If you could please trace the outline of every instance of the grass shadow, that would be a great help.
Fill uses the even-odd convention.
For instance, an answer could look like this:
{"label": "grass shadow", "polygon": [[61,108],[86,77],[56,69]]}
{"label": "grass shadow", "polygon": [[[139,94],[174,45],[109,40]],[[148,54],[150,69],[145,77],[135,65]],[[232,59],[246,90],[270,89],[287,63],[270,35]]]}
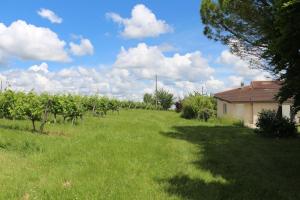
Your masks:
{"label": "grass shadow", "polygon": [[234,199],[238,200],[243,199],[300,199],[299,187],[300,183],[300,139],[286,139],[282,140],[262,138],[255,135],[251,129],[239,127],[227,126],[177,126],[173,127],[174,131],[160,133],[164,136],[187,141],[197,146],[199,150],[196,155],[197,159],[190,163],[198,169],[208,171],[214,176],[220,176],[227,182],[220,182],[216,181],[208,182],[200,177],[191,177],[187,174],[183,172],[173,177],[159,181],[164,183],[166,192],[184,199]]}

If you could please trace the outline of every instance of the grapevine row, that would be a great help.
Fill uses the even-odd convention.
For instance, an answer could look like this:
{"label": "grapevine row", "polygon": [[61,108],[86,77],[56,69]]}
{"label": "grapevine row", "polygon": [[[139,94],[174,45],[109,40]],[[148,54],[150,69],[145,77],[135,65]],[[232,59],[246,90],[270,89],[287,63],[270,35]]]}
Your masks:
{"label": "grapevine row", "polygon": [[47,93],[38,94],[33,91],[27,93],[23,92],[17,92],[10,90],[6,90],[0,93],[0,118],[3,118],[13,120],[31,120],[33,131],[37,131],[36,123],[37,121],[41,122],[38,131],[43,133],[45,124],[49,121],[49,117],[52,116],[55,124],[57,121],[57,117],[61,116],[64,122],[71,122],[73,125],[77,123],[78,119],[82,119],[85,113],[90,112],[95,116],[105,116],[109,112],[119,112],[120,109],[156,109],[156,107],[152,105],[140,102],[128,101],[122,101],[105,97],[96,96],[86,96],[66,94],[60,95],[51,95]]}

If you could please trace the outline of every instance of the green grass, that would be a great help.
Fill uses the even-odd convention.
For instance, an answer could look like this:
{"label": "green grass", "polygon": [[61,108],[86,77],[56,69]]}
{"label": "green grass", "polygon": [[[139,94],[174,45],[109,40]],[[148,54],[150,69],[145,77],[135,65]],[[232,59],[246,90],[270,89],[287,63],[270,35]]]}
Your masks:
{"label": "green grass", "polygon": [[201,199],[205,200],[216,199],[249,199],[253,200],[264,199],[300,199],[299,187],[300,183],[300,139],[285,139],[281,140],[261,138],[255,135],[252,130],[240,127],[224,126],[190,120],[181,119],[178,114],[171,112],[134,110],[136,111],[122,111],[118,114],[111,114],[104,118],[87,117],[77,126],[73,127],[69,124],[47,125],[48,135],[39,135],[30,132],[30,122],[0,120],[0,199],[138,199]]}

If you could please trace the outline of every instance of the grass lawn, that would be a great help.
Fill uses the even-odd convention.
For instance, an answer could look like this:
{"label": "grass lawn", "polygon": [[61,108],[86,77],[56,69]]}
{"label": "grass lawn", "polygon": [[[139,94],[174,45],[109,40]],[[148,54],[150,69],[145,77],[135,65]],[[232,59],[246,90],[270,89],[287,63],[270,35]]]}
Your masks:
{"label": "grass lawn", "polygon": [[256,200],[263,199],[273,200],[294,199],[300,199],[300,139],[267,139],[258,137],[249,129],[230,126],[225,126],[203,123],[198,121],[181,119],[178,114],[172,112],[132,110],[109,115],[105,118],[86,117],[79,125],[73,127],[69,124],[49,125],[45,128],[50,131],[49,135],[38,135],[25,130],[31,126],[29,121],[14,122],[0,119],[0,199],[135,199],[139,200],[150,199],[201,199],[205,200],[216,199]]}

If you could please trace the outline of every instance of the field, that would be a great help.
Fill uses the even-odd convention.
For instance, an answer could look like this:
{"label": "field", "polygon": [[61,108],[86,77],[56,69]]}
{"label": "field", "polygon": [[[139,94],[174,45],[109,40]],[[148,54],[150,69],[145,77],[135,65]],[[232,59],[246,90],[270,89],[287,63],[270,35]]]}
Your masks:
{"label": "field", "polygon": [[258,137],[250,129],[218,124],[203,123],[195,120],[184,120],[176,113],[163,111],[121,110],[119,114],[110,114],[103,118],[96,118],[88,115],[76,126],[65,124],[47,125],[46,129],[49,133],[44,135],[29,132],[32,124],[28,121],[16,121],[0,120],[0,199],[134,199],[234,199],[238,200],[245,199],[279,199],[300,199],[299,187],[300,183],[300,139],[269,139]]}

